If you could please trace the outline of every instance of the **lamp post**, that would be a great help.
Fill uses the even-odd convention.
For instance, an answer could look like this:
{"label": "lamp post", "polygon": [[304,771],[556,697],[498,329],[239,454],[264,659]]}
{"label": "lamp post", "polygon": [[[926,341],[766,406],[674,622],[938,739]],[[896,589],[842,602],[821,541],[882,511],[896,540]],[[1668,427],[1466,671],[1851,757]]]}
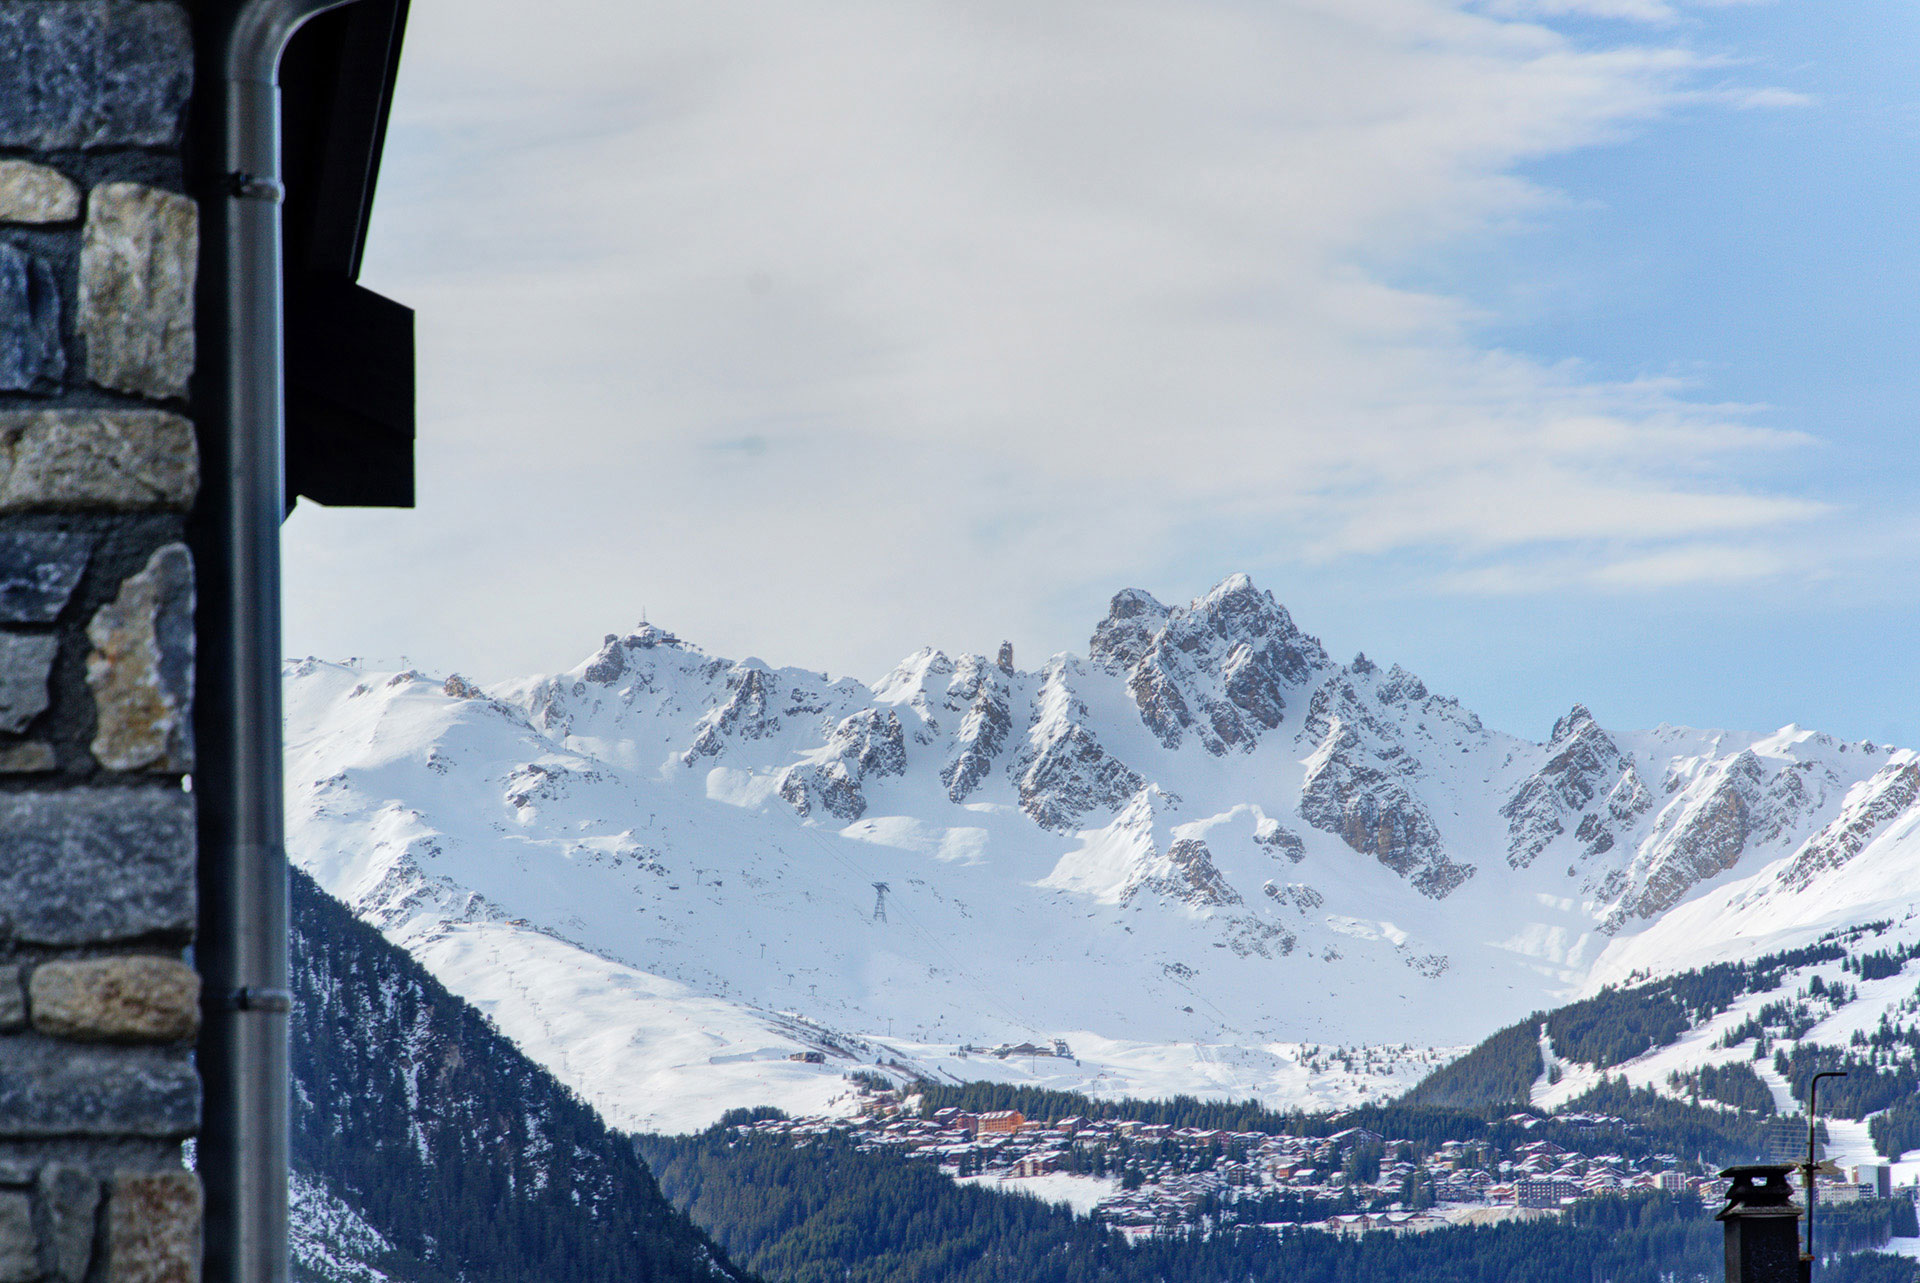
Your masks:
{"label": "lamp post", "polygon": [[1813,1075],[1808,1084],[1808,1139],[1807,1158],[1803,1168],[1806,1197],[1806,1244],[1803,1258],[1809,1279],[1814,1256],[1814,1219],[1816,1195],[1816,1161],[1817,1087],[1821,1079],[1847,1077],[1845,1071],[1822,1071]]}

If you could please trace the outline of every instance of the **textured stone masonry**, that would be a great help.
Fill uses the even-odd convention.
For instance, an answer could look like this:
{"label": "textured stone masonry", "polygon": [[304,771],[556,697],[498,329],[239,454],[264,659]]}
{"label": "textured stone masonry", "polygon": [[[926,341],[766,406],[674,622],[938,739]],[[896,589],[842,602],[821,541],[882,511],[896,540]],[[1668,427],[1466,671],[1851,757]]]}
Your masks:
{"label": "textured stone masonry", "polygon": [[87,661],[87,681],[95,700],[98,731],[91,745],[94,758],[109,769],[181,772],[192,770],[190,710],[193,680],[193,580],[191,556],[183,544],[171,544],[156,551],[142,572],[124,581],[116,598],[96,613],[86,632],[94,648]]}
{"label": "textured stone masonry", "polygon": [[58,763],[56,754],[50,745],[41,741],[28,741],[0,746],[0,775],[11,775],[45,773],[54,770]]}
{"label": "textured stone masonry", "polygon": [[30,1194],[11,1191],[0,1191],[0,1283],[32,1283],[39,1275],[39,1259]]}
{"label": "textured stone masonry", "polygon": [[50,624],[56,619],[75,589],[90,557],[92,540],[85,534],[58,530],[0,531],[0,624]]}
{"label": "textured stone masonry", "polygon": [[109,1219],[109,1278],[112,1283],[193,1283],[199,1272],[202,1202],[199,1184],[189,1173],[120,1176],[114,1181]]}
{"label": "textured stone masonry", "polygon": [[199,1029],[199,981],[196,973],[177,959],[138,955],[43,963],[34,969],[28,993],[34,1029],[49,1036],[91,1041],[176,1042],[193,1037]]}
{"label": "textured stone masonry", "polygon": [[18,1033],[0,1040],[0,1137],[117,1136],[186,1137],[197,1127],[200,1115],[199,1080],[185,1047],[88,1045]]}
{"label": "textured stone masonry", "polygon": [[143,510],[186,510],[197,493],[199,477],[197,446],[190,421],[167,411],[74,409],[0,412],[0,514],[12,511],[98,509]]}
{"label": "textured stone masonry", "polygon": [[8,854],[0,864],[0,911],[7,915],[14,941],[50,945],[92,945],[163,935],[185,938],[194,927],[196,911],[193,878],[196,854],[191,796],[174,789],[69,788],[59,792],[0,793],[0,850]]}
{"label": "textured stone masonry", "polygon": [[0,223],[41,224],[65,222],[78,219],[82,210],[79,186],[55,168],[19,159],[0,160]]}
{"label": "textured stone masonry", "polygon": [[62,319],[60,296],[52,266],[42,257],[0,240],[0,390],[45,394],[57,390],[68,368],[62,342]]}
{"label": "textured stone masonry", "polygon": [[48,680],[58,648],[59,637],[46,633],[19,633],[0,630],[0,732],[17,732],[23,730],[33,718],[49,706]]}
{"label": "textured stone masonry", "polygon": [[58,1163],[41,1169],[36,1183],[36,1236],[39,1242],[42,1275],[55,1283],[82,1283],[93,1255],[96,1222],[102,1194],[101,1183],[84,1171]]}
{"label": "textured stone masonry", "polygon": [[156,0],[0,0],[0,146],[49,150],[176,144],[192,77],[191,34],[184,9]]}
{"label": "textured stone masonry", "polygon": [[28,1020],[24,986],[22,982],[21,969],[17,964],[0,965],[0,1033],[15,1032],[26,1027]]}
{"label": "textured stone masonry", "polygon": [[199,1128],[202,1089],[191,1051],[200,1016],[198,976],[182,957],[196,925],[194,797],[182,787],[192,763],[194,565],[182,537],[200,482],[195,427],[181,412],[196,360],[197,204],[180,191],[194,62],[192,27],[182,0],[0,0],[0,1283],[194,1283],[200,1272],[201,1194],[197,1177],[182,1168],[181,1144]]}
{"label": "textured stone masonry", "polygon": [[80,260],[79,325],[87,346],[87,377],[103,387],[155,397],[184,395],[195,358],[193,303],[198,250],[197,208],[190,198],[135,183],[106,183],[90,192]]}

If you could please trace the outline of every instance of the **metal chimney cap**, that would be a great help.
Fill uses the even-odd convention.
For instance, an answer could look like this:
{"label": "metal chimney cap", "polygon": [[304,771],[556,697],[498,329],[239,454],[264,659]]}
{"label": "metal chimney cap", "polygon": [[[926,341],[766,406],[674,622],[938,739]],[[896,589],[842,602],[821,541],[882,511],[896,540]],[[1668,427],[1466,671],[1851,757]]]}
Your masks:
{"label": "metal chimney cap", "polygon": [[1793,1192],[1787,1176],[1795,1169],[1791,1165],[1777,1164],[1732,1166],[1721,1171],[1720,1175],[1731,1180],[1732,1185],[1727,1194],[1729,1211],[1735,1207],[1762,1208],[1781,1208],[1790,1204]]}

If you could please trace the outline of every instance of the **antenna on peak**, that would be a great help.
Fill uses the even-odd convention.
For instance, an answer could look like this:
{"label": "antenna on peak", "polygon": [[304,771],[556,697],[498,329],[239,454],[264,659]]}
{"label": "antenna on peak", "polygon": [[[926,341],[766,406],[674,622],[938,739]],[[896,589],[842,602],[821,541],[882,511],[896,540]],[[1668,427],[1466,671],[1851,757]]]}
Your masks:
{"label": "antenna on peak", "polygon": [[878,923],[888,922],[885,910],[885,897],[890,889],[889,884],[883,881],[876,881],[871,884],[876,889],[876,900],[871,921]]}

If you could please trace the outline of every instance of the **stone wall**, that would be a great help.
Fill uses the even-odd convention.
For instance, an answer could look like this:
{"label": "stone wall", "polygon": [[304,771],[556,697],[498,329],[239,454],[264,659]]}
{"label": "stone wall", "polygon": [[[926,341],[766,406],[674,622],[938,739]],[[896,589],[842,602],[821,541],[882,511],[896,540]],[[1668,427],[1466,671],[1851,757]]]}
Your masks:
{"label": "stone wall", "polygon": [[195,357],[196,204],[184,193],[181,138],[193,60],[187,12],[170,0],[0,0],[0,1282],[186,1283],[199,1277],[201,1187],[181,1159],[200,1117],[200,1088],[190,1057],[199,1019],[198,978],[185,961],[195,924],[192,696],[193,563],[181,536],[199,479],[186,395]]}

